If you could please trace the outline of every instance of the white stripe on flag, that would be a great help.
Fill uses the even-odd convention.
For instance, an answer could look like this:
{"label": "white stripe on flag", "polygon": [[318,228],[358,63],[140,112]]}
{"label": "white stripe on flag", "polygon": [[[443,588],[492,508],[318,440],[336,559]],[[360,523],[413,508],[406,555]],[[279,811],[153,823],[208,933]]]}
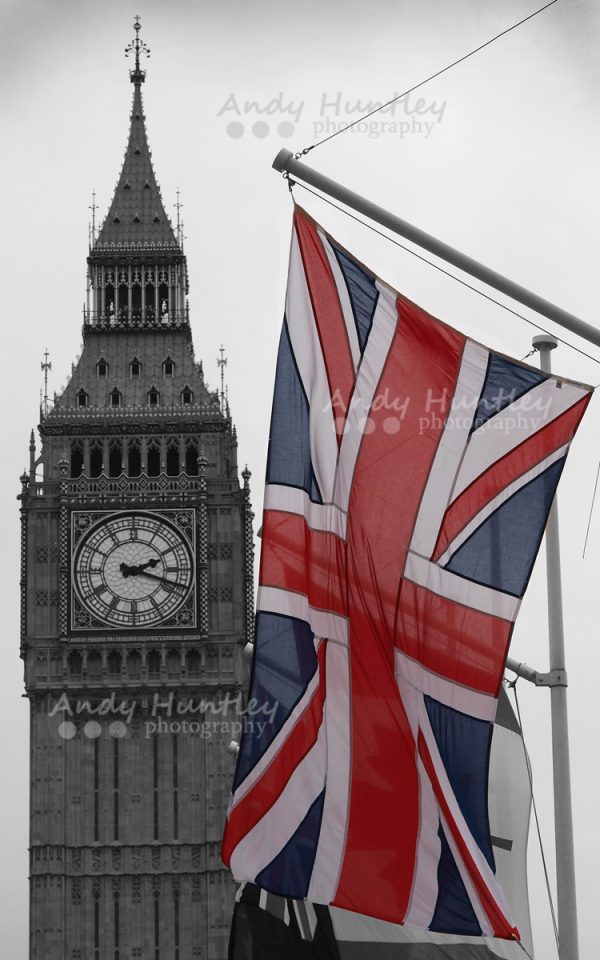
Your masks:
{"label": "white stripe on flag", "polygon": [[297,238],[295,230],[292,237],[286,305],[286,317],[292,347],[299,372],[310,407],[310,443],[312,464],[322,497],[326,502],[332,499],[338,448],[328,379]]}
{"label": "white stripe on flag", "polygon": [[[436,451],[419,509],[411,543],[411,550],[429,558],[433,553],[442,521],[449,502],[453,484],[468,442],[473,419],[486,376],[489,351],[468,339],[464,349],[451,408],[448,412],[445,426]],[[425,411],[424,416],[433,415],[434,411]]]}
{"label": "white stripe on flag", "polygon": [[[312,699],[319,687],[321,680],[320,670],[318,668],[308,684],[302,696],[293,708],[285,722],[267,749],[235,791],[230,800],[229,809],[229,814],[254,786],[285,744],[289,734],[294,730],[298,720],[309,706]],[[322,641],[317,640],[315,646],[317,652]]]}
{"label": "white stripe on flag", "polygon": [[452,834],[452,831],[444,813],[440,809],[440,822],[453,857],[474,913],[482,932],[486,936],[493,937],[493,929],[490,921],[482,905],[477,891],[469,873],[465,867],[460,855],[460,852]]}
{"label": "white stripe on flag", "polygon": [[326,747],[323,723],[316,742],[298,765],[275,802],[264,816],[238,843],[231,856],[230,867],[235,879],[255,880],[256,876],[276,857],[303,821],[310,807],[325,788]]}
{"label": "white stripe on flag", "polygon": [[436,594],[466,606],[512,622],[517,615],[520,600],[513,596],[471,581],[444,569],[439,565],[410,552],[407,556],[404,574],[404,578],[423,587]]}
{"label": "white stripe on flag", "polygon": [[325,721],[327,737],[328,763],[327,787],[318,844],[307,898],[322,903],[332,902],[336,893],[344,854],[349,803],[351,748],[350,671],[348,650],[338,644],[327,644],[326,656],[327,697],[325,707]]}
{"label": "white stripe on flag", "polygon": [[309,603],[305,595],[278,588],[263,585],[258,588],[257,611],[277,613],[299,619],[308,623],[316,636],[326,638],[330,641],[347,646],[348,642],[348,623],[347,619],[339,615],[313,607]]}
{"label": "white stripe on flag", "polygon": [[333,275],[345,323],[355,371],[359,365],[361,357],[360,348],[354,315],[346,283],[337,259],[326,234],[318,227],[317,232],[322,243]]}
{"label": "white stripe on flag", "polygon": [[[406,655],[402,651],[395,649],[394,654],[396,679],[399,684],[401,679],[405,681],[418,691],[451,708],[485,721],[493,722],[495,717],[498,699],[453,682],[428,670],[419,663]],[[403,686],[401,691],[403,699],[406,692]]]}
{"label": "white stripe on flag", "polygon": [[347,511],[356,462],[362,439],[363,433],[387,357],[392,343],[398,320],[395,292],[377,280],[376,285],[379,295],[367,344],[359,369],[347,419],[341,447],[333,500],[342,510]]}
{"label": "white stripe on flag", "polygon": [[565,444],[507,486],[492,500],[461,530],[436,562],[440,567],[448,563],[452,556],[471,535],[480,526],[505,502],[511,498],[516,492],[538,476],[554,463],[566,455],[570,444]]}
{"label": "white stripe on flag", "polygon": [[[425,927],[429,926],[435,911],[439,892],[437,877],[438,866],[441,850],[441,842],[439,836],[439,823],[438,804],[429,778],[417,751],[415,751],[416,768],[419,781],[419,824],[415,854],[411,895],[404,923],[419,925]],[[416,745],[419,728],[419,710],[422,703],[422,693],[397,671],[397,661],[395,665],[396,681]]]}
{"label": "white stripe on flag", "polygon": [[587,390],[569,383],[563,383],[560,387],[555,378],[549,378],[494,416],[472,434],[452,495],[452,501],[475,480],[491,466],[515,449],[517,445],[532,436],[588,394]]}
{"label": "white stripe on flag", "polygon": [[[493,872],[471,833],[457,801],[439,751],[424,702],[421,697],[419,713],[419,725],[426,742],[439,783],[453,819],[485,886],[507,918],[510,918],[510,911],[503,892]],[[481,904],[473,882],[468,871],[463,862],[460,852],[453,839],[450,827],[440,808],[440,818],[445,826],[445,835],[454,857],[458,869],[476,914],[479,923],[484,934],[493,935],[493,929]]]}
{"label": "white stripe on flag", "polygon": [[313,502],[305,491],[298,488],[277,484],[267,484],[265,490],[264,509],[276,510],[303,516],[311,529],[332,533],[342,538],[346,536],[347,514],[332,503],[321,504]]}

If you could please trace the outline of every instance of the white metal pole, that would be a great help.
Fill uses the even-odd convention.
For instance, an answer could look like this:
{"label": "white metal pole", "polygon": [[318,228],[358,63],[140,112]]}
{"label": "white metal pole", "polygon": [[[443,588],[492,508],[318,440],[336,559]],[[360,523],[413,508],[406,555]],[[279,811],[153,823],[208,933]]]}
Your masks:
{"label": "white metal pole", "polygon": [[288,150],[283,149],[277,154],[272,165],[275,170],[288,174],[315,187],[323,193],[334,198],[393,232],[407,239],[461,270],[546,317],[595,345],[600,347],[600,330],[473,259],[421,230],[303,163]]}
{"label": "white metal pole", "polygon": [[[546,529],[546,556],[548,599],[550,688],[554,786],[555,837],[559,942],[559,960],[578,960],[579,954],[571,793],[567,701],[567,688],[563,621],[558,509],[556,498],[550,512]],[[546,373],[551,373],[551,352],[557,345],[557,340],[549,334],[533,337],[533,346],[540,352],[540,368]]]}

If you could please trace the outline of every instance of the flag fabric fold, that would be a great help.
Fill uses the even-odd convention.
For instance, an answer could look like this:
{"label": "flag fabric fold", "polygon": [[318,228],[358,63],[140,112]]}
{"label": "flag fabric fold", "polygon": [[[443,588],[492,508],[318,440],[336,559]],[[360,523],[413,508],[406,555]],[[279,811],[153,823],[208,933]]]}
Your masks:
{"label": "flag fabric fold", "polygon": [[272,894],[250,883],[242,884],[238,892],[232,921],[228,960],[271,960],[276,956],[285,956],[287,960],[362,960],[366,956],[373,960],[522,960],[524,954],[521,943],[529,956],[533,955],[529,914],[526,866],[527,842],[531,805],[531,795],[527,761],[521,731],[505,691],[502,686],[492,737],[488,807],[492,843],[496,860],[498,878],[507,893],[511,914],[516,918],[522,943],[501,939],[431,932],[378,920],[357,913]]}
{"label": "flag fabric fold", "polygon": [[266,729],[249,728],[242,738],[223,844],[223,859],[238,880],[253,882],[265,890],[435,932],[511,939],[519,935],[497,877],[487,804],[490,743],[501,678],[514,621],[530,575],[569,445],[591,396],[591,388],[552,376],[487,349],[431,316],[374,276],[300,209],[295,209],[285,314],[278,355],[267,467],[256,638],[249,698],[273,711]]}

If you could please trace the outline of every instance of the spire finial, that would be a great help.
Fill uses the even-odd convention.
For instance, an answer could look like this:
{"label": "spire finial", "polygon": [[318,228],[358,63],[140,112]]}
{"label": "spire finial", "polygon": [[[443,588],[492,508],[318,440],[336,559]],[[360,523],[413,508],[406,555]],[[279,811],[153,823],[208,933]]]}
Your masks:
{"label": "spire finial", "polygon": [[135,38],[131,41],[125,49],[126,57],[131,52],[135,52],[135,69],[130,71],[130,78],[133,83],[137,85],[143,83],[145,79],[145,71],[141,70],[140,65],[140,54],[143,53],[148,57],[150,56],[150,48],[140,39],[139,34],[141,27],[141,21],[139,15],[136,15],[134,21]]}
{"label": "spire finial", "polygon": [[92,204],[88,206],[92,212],[91,235],[91,245],[95,244],[96,234],[96,211],[98,207],[96,203],[96,192],[94,188],[92,191]]}
{"label": "spire finial", "polygon": [[177,237],[180,247],[183,247],[183,233],[182,235],[183,225],[180,215],[180,211],[183,205],[180,201],[180,190],[178,186],[176,192],[177,198],[177,202],[173,205],[176,209],[177,213]]}
{"label": "spire finial", "polygon": [[48,373],[52,368],[52,364],[49,360],[49,353],[46,347],[44,355],[44,361],[41,362],[41,366],[44,376],[44,386],[43,409],[44,416],[46,416],[48,412]]}
{"label": "spire finial", "polygon": [[220,368],[221,387],[220,396],[220,406],[221,412],[225,413],[225,400],[224,377],[224,369],[227,364],[227,359],[225,356],[225,350],[222,344],[220,348],[220,358],[217,358],[217,364]]}

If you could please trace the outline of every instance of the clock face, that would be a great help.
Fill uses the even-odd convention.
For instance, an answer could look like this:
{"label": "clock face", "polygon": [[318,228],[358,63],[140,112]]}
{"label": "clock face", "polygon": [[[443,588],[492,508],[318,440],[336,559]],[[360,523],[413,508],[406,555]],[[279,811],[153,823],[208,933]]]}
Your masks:
{"label": "clock face", "polygon": [[73,558],[73,577],[74,591],[82,611],[74,620],[74,626],[92,626],[90,619],[106,626],[129,629],[157,627],[166,623],[183,626],[193,626],[189,600],[194,588],[194,568],[192,546],[189,534],[191,512],[177,513],[167,519],[162,515],[133,511],[120,514],[109,514],[93,524],[88,515],[80,515],[79,526],[87,522],[89,527],[78,539]]}

